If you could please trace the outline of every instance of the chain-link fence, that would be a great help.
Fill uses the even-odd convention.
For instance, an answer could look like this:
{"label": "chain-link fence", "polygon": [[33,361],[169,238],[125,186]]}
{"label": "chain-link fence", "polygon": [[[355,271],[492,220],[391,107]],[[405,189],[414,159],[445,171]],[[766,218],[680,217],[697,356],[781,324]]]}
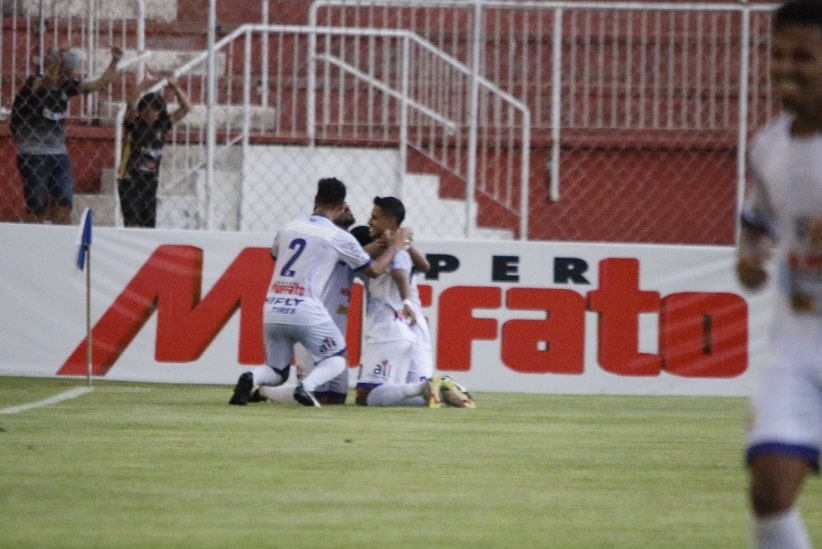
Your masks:
{"label": "chain-link fence", "polygon": [[[423,236],[732,244],[742,176],[742,154],[748,135],[774,112],[767,80],[770,5],[726,4],[637,4],[420,0],[319,0],[287,8],[304,12],[309,27],[273,25],[279,19],[295,21],[295,14],[270,13],[271,24],[224,29],[210,58],[206,49],[205,32],[180,34],[149,3],[143,13],[112,14],[86,27],[96,31],[93,47],[82,49],[84,75],[104,68],[111,44],[123,48],[128,66],[95,99],[69,100],[67,144],[74,171],[74,213],[91,204],[100,223],[122,224],[115,169],[130,145],[122,126],[123,102],[146,71],[173,70],[193,109],[165,135],[157,193],[156,226],[220,230],[269,230],[309,209],[318,177],[336,175],[349,183],[354,214],[364,222],[374,195],[397,195],[407,202],[410,223]],[[18,50],[36,50],[35,43],[19,47],[20,36],[30,36],[34,18],[22,10],[3,14],[3,82],[0,103],[8,109],[27,72],[20,70]],[[15,221],[26,217],[13,140],[0,133],[5,160],[0,165],[4,188],[0,219]],[[49,21],[48,45],[72,43],[85,17],[55,15]],[[176,93],[158,86],[172,110],[178,103]],[[209,96],[209,65],[213,60],[214,96]]]}

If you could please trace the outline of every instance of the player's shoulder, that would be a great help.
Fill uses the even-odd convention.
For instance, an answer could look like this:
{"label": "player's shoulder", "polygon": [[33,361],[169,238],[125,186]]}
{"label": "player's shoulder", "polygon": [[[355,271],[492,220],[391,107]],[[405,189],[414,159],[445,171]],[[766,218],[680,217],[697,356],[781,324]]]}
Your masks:
{"label": "player's shoulder", "polygon": [[794,117],[788,113],[784,113],[771,120],[764,126],[755,133],[753,140],[753,146],[761,146],[764,144],[772,142],[778,139],[788,138],[790,135],[790,128]]}

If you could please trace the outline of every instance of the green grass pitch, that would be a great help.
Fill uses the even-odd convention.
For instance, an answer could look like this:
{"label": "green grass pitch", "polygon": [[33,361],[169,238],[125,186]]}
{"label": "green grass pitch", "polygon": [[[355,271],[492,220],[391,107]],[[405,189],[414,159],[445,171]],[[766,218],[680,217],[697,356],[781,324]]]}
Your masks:
{"label": "green grass pitch", "polygon": [[[746,410],[745,399],[708,397],[564,396],[489,393],[476,394],[477,409],[360,408],[353,405],[315,409],[266,403],[239,407],[227,406],[232,387],[150,384],[95,381],[93,391],[77,398],[0,417],[0,547],[387,547],[393,549],[426,547],[717,548],[747,547],[749,538],[742,446]],[[0,410],[41,400],[85,384],[85,380],[0,377]],[[814,477],[805,488],[800,502],[813,539],[822,545],[822,490]]]}

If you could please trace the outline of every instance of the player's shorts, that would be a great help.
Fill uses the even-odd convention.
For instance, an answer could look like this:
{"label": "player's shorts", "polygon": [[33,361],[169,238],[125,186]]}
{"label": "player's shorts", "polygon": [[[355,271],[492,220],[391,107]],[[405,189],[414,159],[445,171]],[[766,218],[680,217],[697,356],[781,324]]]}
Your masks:
{"label": "player's shorts", "polygon": [[24,198],[27,211],[31,213],[42,213],[48,205],[50,197],[57,206],[71,207],[73,202],[73,178],[70,160],[68,154],[31,154],[19,153],[17,157],[18,170],[23,183]]}
{"label": "player's shorts", "polygon": [[278,372],[290,367],[294,346],[298,343],[302,344],[313,358],[312,364],[316,364],[329,357],[345,355],[346,347],[345,339],[331,318],[321,324],[307,325],[265,322],[264,327],[265,364]]}
{"label": "player's shorts", "polygon": [[357,385],[357,389],[370,389],[385,383],[402,384],[406,383],[411,362],[413,342],[409,340],[398,340],[388,342],[366,343],[362,353]]}
{"label": "player's shorts", "polygon": [[746,458],[748,462],[757,456],[766,454],[794,456],[806,460],[818,471],[820,452],[822,445],[822,376],[819,371],[821,358],[815,343],[810,347],[800,339],[807,339],[800,334],[799,340],[792,340],[795,333],[780,334],[772,340],[778,346],[772,363],[760,373],[756,388],[751,400],[751,423],[748,431]]}

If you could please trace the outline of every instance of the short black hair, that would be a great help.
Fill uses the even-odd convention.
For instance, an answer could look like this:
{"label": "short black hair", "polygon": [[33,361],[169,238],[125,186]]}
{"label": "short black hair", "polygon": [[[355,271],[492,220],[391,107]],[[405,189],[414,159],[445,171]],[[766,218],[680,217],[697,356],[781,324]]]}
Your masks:
{"label": "short black hair", "polygon": [[357,239],[361,246],[365,246],[373,240],[370,234],[370,228],[365,225],[361,225],[355,227],[350,230],[351,234]]}
{"label": "short black hair", "polygon": [[780,6],[774,13],[772,26],[773,30],[778,30],[790,25],[814,26],[822,28],[822,0],[790,0]]}
{"label": "short black hair", "polygon": [[340,205],[345,201],[346,195],[346,187],[344,183],[338,179],[333,177],[323,178],[319,180],[315,197],[315,205],[330,206],[334,207]]}
{"label": "short black hair", "polygon": [[395,197],[388,196],[390,197],[375,197],[373,201],[374,205],[379,206],[384,213],[397,221],[398,226],[401,225],[405,217],[405,208],[402,202]]}
{"label": "short black hair", "polygon": [[147,109],[158,112],[163,112],[166,108],[166,104],[162,95],[157,92],[151,92],[142,96],[139,100],[136,111],[141,112]]}

